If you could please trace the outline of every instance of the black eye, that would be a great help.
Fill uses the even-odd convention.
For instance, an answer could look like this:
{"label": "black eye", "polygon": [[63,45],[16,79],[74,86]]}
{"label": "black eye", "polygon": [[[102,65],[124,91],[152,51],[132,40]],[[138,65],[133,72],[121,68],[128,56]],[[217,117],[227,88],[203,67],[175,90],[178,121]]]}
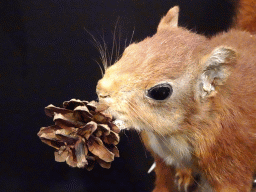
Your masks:
{"label": "black eye", "polygon": [[170,96],[172,94],[173,90],[170,84],[166,83],[162,83],[164,84],[159,84],[151,88],[147,91],[147,96],[155,100],[164,100]]}

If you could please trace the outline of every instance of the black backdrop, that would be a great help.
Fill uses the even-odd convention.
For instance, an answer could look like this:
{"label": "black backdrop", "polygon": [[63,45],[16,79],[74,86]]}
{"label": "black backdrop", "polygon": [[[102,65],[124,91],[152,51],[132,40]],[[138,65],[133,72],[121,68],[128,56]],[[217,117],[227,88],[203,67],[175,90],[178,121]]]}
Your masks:
{"label": "black backdrop", "polygon": [[153,187],[154,173],[146,174],[153,161],[142,145],[137,134],[132,132],[127,132],[121,135],[121,141],[119,145],[121,156],[113,162],[111,169],[107,170],[97,166],[90,172],[83,169],[73,169],[62,163],[54,162],[53,149],[42,143],[37,136],[40,127],[52,124],[52,120],[46,117],[44,113],[44,107],[51,103],[58,106],[64,101],[73,98],[89,100],[96,99],[95,88],[97,82],[101,77],[100,69],[94,60],[99,61],[99,52],[93,45],[92,37],[88,34],[87,30],[102,43],[102,36],[110,51],[113,45],[113,34],[116,34],[116,41],[122,51],[133,35],[132,41],[139,41],[146,37],[154,34],[161,17],[174,5],[179,4],[181,8],[179,24],[202,34],[210,35],[228,28],[230,25],[235,5],[234,0],[186,0],[182,1],[172,0],[71,0],[6,0],[0,2],[0,102],[1,109],[0,134],[1,143],[0,152],[0,191],[58,191],[69,192],[88,191],[135,192],[150,191]]}

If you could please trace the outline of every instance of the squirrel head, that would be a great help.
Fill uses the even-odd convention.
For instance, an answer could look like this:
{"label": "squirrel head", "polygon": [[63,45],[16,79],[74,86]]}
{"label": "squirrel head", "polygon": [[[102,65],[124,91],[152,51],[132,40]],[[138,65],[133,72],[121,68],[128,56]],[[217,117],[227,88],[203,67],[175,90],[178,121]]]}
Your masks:
{"label": "squirrel head", "polygon": [[178,26],[178,21],[179,9],[177,6],[170,9],[166,15],[161,20],[157,29],[157,33],[153,36],[149,37],[138,43],[134,43],[126,48],[120,60],[106,70],[104,77],[99,81],[96,90],[100,101],[108,105],[110,113],[116,118],[122,121],[126,127],[132,127],[139,130],[144,129],[150,130],[162,135],[168,134],[180,130],[180,126],[192,113],[196,113],[200,104],[205,100],[215,95],[217,86],[223,84],[230,73],[229,63],[232,63],[235,53],[232,49],[223,47],[212,48],[208,46],[206,49],[199,47],[209,40],[205,37],[191,32]]}

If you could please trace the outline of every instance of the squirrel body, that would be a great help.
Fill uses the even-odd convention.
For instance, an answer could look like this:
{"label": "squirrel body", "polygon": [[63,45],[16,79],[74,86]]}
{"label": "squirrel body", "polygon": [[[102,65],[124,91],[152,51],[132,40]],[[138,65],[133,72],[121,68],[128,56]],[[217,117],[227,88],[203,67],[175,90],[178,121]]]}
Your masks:
{"label": "squirrel body", "polygon": [[[103,78],[98,82],[97,93],[101,102],[109,106],[108,111],[116,118],[123,122],[126,127],[130,127],[143,131],[144,141],[155,157],[157,165],[155,170],[157,177],[155,192],[178,191],[182,182],[186,185],[194,181],[195,176],[199,176],[197,191],[209,191],[226,192],[239,191],[243,192],[250,191],[252,187],[253,178],[256,168],[256,81],[256,36],[246,32],[233,29],[228,32],[221,33],[210,39],[198,34],[193,33],[178,26],[179,7],[173,7],[160,22],[156,34],[138,43],[134,43],[127,47],[120,60],[108,68]],[[175,177],[180,178],[176,182]]]}

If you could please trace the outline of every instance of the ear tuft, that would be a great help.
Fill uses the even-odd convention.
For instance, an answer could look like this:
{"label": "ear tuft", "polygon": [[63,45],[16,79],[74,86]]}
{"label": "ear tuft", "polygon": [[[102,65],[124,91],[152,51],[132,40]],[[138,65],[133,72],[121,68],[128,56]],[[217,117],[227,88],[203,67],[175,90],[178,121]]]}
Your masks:
{"label": "ear tuft", "polygon": [[203,72],[201,73],[199,85],[199,93],[202,99],[203,98],[211,96],[214,96],[217,92],[216,88],[219,86],[224,84],[228,77],[231,73],[236,61],[236,52],[230,48],[224,47],[218,47],[212,51],[204,60],[202,64],[203,64]]}
{"label": "ear tuft", "polygon": [[207,68],[215,66],[219,66],[225,64],[229,64],[236,59],[236,53],[233,49],[225,47],[218,47],[213,50],[208,58],[206,63],[205,64],[205,65]]}
{"label": "ear tuft", "polygon": [[178,27],[178,23],[179,11],[179,6],[174,6],[174,7],[170,9],[166,15],[162,18],[158,26],[157,31],[157,32],[162,30],[162,29],[174,27]]}

